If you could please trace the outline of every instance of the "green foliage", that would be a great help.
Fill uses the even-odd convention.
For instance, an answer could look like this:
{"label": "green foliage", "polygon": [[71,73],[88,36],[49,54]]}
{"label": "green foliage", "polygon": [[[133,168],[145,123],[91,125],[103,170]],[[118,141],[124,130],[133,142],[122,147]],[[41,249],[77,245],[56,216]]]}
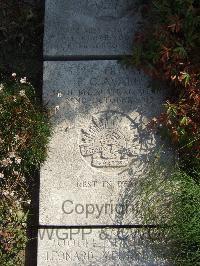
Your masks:
{"label": "green foliage", "polygon": [[5,190],[1,189],[1,196],[2,196],[0,204],[0,245],[1,243],[0,250],[0,260],[2,266],[9,266],[18,265],[20,266],[24,264],[24,254],[25,246],[27,241],[26,230],[26,222],[27,216],[24,212],[24,210],[22,207],[22,198],[18,198],[17,195],[12,194]]}
{"label": "green foliage", "polygon": [[169,137],[181,150],[182,157],[186,158],[189,156],[199,158],[200,156],[200,60],[200,36],[199,32],[200,22],[200,2],[195,0],[152,0],[147,2],[141,1],[139,7],[145,18],[140,31],[136,34],[134,47],[132,56],[127,61],[127,63],[142,69],[154,78],[164,81],[168,84],[169,92],[172,96],[165,106],[165,111],[153,124],[158,127],[162,134]]}
{"label": "green foliage", "polygon": [[[41,5],[42,1],[34,1],[12,0],[6,1],[0,0],[0,74],[0,195],[1,199],[0,204],[0,264],[3,266],[24,265],[24,251],[27,240],[26,227],[27,214],[30,209],[30,197],[29,192],[31,188],[35,186],[35,182],[33,172],[44,162],[46,155],[46,147],[51,131],[46,111],[40,106],[41,100],[35,96],[37,95],[41,96],[42,70],[43,65],[42,61],[43,23],[43,10]],[[14,71],[20,76],[26,76],[31,82],[31,84],[24,79],[18,80],[14,75],[12,79],[9,78]]]}
{"label": "green foliage", "polygon": [[192,177],[180,169],[178,166],[170,170],[170,164],[167,168],[166,162],[157,157],[150,165],[146,173],[144,179],[140,180],[139,188],[137,192],[139,196],[140,208],[143,211],[142,215],[143,223],[146,224],[152,223],[160,225],[160,229],[157,233],[157,237],[154,238],[161,242],[165,240],[166,246],[170,247],[170,252],[166,255],[166,259],[172,263],[172,265],[198,265],[200,258],[200,226],[199,228],[200,220],[200,186]]}
{"label": "green foliage", "polygon": [[[22,79],[21,80],[22,83],[14,79],[7,84],[1,83],[0,100],[0,137],[1,141],[0,154],[0,160],[7,158],[11,158],[9,170],[10,171],[14,168],[23,173],[27,173],[36,167],[39,169],[40,163],[44,162],[46,155],[46,146],[50,133],[48,118],[43,109],[38,105],[34,90],[31,84]],[[16,164],[16,157],[20,160],[20,164]]]}
{"label": "green foliage", "polygon": [[143,70],[154,79],[164,83],[168,88],[169,94],[168,101],[164,104],[165,110],[159,117],[153,119],[151,123],[152,127],[158,129],[161,135],[168,138],[174,145],[179,155],[178,167],[171,174],[166,162],[162,163],[160,161],[152,163],[145,180],[140,183],[140,191],[142,202],[143,218],[145,223],[154,222],[161,225],[162,238],[169,242],[171,249],[167,257],[174,265],[200,265],[200,259],[200,186],[199,182],[200,178],[200,34],[199,30],[200,26],[200,0],[160,0],[142,1],[138,1],[138,7],[143,15],[144,21],[139,31],[135,37],[135,44],[132,56],[128,58],[127,63]]}
{"label": "green foliage", "polygon": [[181,171],[175,173],[173,177],[175,181],[179,183],[179,190],[173,196],[173,214],[171,222],[172,223],[171,228],[169,232],[169,238],[174,240],[173,243],[173,255],[176,259],[177,265],[197,265],[200,261],[200,212],[200,188],[199,184],[194,181],[192,177]]}
{"label": "green foliage", "polygon": [[28,191],[28,184],[32,183],[32,177],[35,169],[39,169],[40,165],[44,162],[47,155],[47,146],[51,132],[51,127],[48,119],[48,115],[44,108],[38,104],[38,100],[33,87],[25,78],[17,79],[14,73],[12,79],[0,84],[0,173],[0,195],[1,199],[0,208],[0,247],[1,265],[22,265],[24,250],[26,243],[26,220],[30,202],[30,197]]}

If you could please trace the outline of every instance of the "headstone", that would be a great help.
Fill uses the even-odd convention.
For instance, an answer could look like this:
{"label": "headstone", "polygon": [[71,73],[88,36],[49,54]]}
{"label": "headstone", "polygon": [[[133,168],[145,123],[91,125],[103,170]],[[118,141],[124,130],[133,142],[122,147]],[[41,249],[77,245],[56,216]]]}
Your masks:
{"label": "headstone", "polygon": [[[159,238],[159,230],[153,225],[142,225],[142,216],[139,185],[141,178],[145,179],[145,171],[154,155],[160,148],[162,143],[159,137],[150,131],[148,127],[149,120],[161,113],[161,107],[165,97],[162,91],[153,93],[149,87],[149,79],[141,72],[135,69],[125,69],[115,60],[130,54],[134,45],[134,34],[138,30],[141,18],[135,9],[136,0],[45,0],[44,60],[56,60],[44,62],[44,68],[43,99],[50,111],[53,130],[53,135],[49,145],[48,158],[41,170],[40,183],[38,249],[37,266],[98,265],[138,265],[170,265],[165,259],[163,252],[168,252],[167,244],[150,240]],[[166,161],[171,158],[171,151],[165,150]]]}
{"label": "headstone", "polygon": [[130,54],[133,44],[133,36],[138,27],[139,15],[134,10],[135,0],[68,0],[62,0],[58,1],[52,0],[46,0],[45,21],[44,54],[44,56],[51,56],[63,57],[72,56],[112,56]]}
{"label": "headstone", "polygon": [[160,145],[159,139],[149,131],[147,126],[150,119],[159,114],[163,98],[160,93],[153,93],[148,86],[149,81],[145,75],[136,70],[125,69],[116,61],[91,61],[45,62],[44,75],[43,97],[52,113],[52,122],[54,131],[49,148],[49,158],[41,170],[40,207],[40,225],[65,225],[69,226],[88,225],[95,225],[140,224],[140,217],[136,215],[137,211],[134,202],[134,193],[129,193],[129,186],[134,187],[134,182],[141,177],[153,153]]}
{"label": "headstone", "polygon": [[129,265],[134,266],[165,266],[170,265],[164,258],[164,254],[166,255],[168,251],[165,249],[163,250],[164,243],[158,245],[149,241],[150,237],[155,237],[156,234],[155,229],[127,229],[123,228],[117,229],[110,229],[106,228],[102,229],[91,229],[82,228],[78,229],[40,229],[38,236],[39,241],[38,250],[38,266],[45,266],[54,265],[58,266],[85,265],[91,266],[102,265],[111,266],[115,265],[120,266],[125,266]]}

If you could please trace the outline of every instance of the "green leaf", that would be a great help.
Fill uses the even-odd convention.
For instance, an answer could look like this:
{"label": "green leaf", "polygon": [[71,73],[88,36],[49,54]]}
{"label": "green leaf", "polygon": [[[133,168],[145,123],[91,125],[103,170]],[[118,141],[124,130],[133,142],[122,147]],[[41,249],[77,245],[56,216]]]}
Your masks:
{"label": "green leaf", "polygon": [[183,117],[180,122],[180,124],[181,126],[186,125],[188,125],[188,121],[187,117]]}

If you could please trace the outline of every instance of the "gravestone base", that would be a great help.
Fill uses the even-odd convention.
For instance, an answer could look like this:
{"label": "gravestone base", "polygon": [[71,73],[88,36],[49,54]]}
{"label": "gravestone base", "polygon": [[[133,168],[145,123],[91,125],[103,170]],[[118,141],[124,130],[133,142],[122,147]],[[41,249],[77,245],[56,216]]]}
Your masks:
{"label": "gravestone base", "polygon": [[120,266],[125,265],[139,266],[146,265],[158,265],[160,266],[169,265],[167,261],[161,258],[166,250],[164,252],[164,246],[152,244],[148,239],[155,234],[155,229],[129,229],[125,228],[113,229],[108,228],[100,229],[80,228],[78,229],[40,229],[38,236],[39,241],[38,248],[39,253],[38,266],[56,265],[56,266],[79,265],[86,265],[90,266],[103,265],[107,265],[111,266],[118,265]]}

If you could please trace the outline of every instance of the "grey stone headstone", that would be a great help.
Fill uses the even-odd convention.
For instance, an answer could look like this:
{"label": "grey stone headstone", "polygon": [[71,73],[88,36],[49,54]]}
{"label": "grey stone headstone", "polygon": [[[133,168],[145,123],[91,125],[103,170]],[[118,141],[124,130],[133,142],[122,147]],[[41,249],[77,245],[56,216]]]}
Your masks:
{"label": "grey stone headstone", "polygon": [[156,244],[149,241],[150,237],[155,237],[156,233],[152,230],[146,229],[110,229],[106,228],[102,229],[89,229],[82,228],[78,229],[40,229],[38,235],[38,266],[73,266],[82,265],[95,266],[99,265],[103,266],[128,266],[126,265],[135,266],[162,266],[171,265],[163,258],[163,254],[167,254],[167,250],[165,244]]}
{"label": "grey stone headstone", "polygon": [[43,97],[52,113],[52,120],[54,131],[49,147],[49,157],[41,171],[40,206],[40,224],[47,225],[103,225],[126,224],[140,224],[140,217],[135,214],[139,212],[134,204],[134,191],[130,191],[129,187],[134,187],[139,177],[141,177],[148,162],[154,152],[160,145],[160,140],[152,133],[148,132],[147,125],[150,119],[159,114],[163,98],[161,93],[153,93],[148,86],[148,79],[144,74],[136,70],[124,69],[115,61],[104,61],[46,62],[44,66],[44,78]]}
{"label": "grey stone headstone", "polygon": [[109,55],[107,56],[130,54],[133,43],[134,34],[138,27],[139,15],[134,10],[135,0],[61,0],[57,1],[53,0],[46,0],[45,21],[44,54],[44,56],[96,56]]}

